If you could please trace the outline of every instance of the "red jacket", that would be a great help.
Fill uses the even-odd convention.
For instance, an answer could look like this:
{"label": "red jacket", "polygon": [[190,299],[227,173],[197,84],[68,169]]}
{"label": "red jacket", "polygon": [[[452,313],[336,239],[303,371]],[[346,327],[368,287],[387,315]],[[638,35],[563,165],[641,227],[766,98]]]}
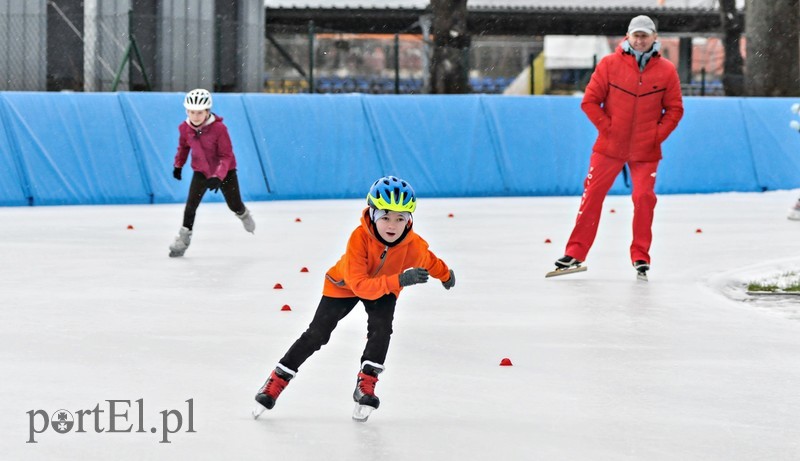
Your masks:
{"label": "red jacket", "polygon": [[192,126],[187,120],[179,125],[179,143],[173,166],[181,169],[186,162],[190,149],[192,155],[191,166],[193,170],[201,173],[207,178],[217,177],[224,180],[229,171],[236,168],[236,162],[227,128],[223,123],[223,118],[213,114],[205,124],[198,128]]}
{"label": "red jacket", "polygon": [[644,71],[640,71],[634,56],[623,51],[622,47],[618,46],[615,53],[602,59],[595,70],[587,87],[581,106],[592,123],[597,127],[599,133],[592,151],[611,157],[629,161],[656,161],[661,159],[661,144],[676,127],[683,114],[683,106],[679,79],[674,65],[656,52],[646,64]]}
{"label": "red jacket", "polygon": [[352,232],[344,255],[326,274],[323,291],[323,295],[336,298],[357,297],[369,300],[374,300],[393,292],[397,297],[402,289],[399,284],[399,274],[406,269],[414,267],[422,267],[427,269],[431,276],[444,282],[450,279],[448,266],[428,249],[428,243],[410,229],[401,242],[393,246],[387,246],[380,242],[374,234],[368,207],[361,215],[361,225]]}

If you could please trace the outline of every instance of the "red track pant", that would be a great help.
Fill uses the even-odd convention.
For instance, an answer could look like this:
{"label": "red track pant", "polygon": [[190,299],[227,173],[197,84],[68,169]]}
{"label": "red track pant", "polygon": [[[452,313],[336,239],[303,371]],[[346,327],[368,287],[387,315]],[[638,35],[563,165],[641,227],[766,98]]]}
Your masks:
{"label": "red track pant", "polygon": [[[595,239],[601,215],[603,202],[615,179],[622,169],[626,162],[596,153],[592,153],[590,160],[589,172],[584,183],[584,190],[575,226],[567,244],[565,254],[573,257],[584,262]],[[633,232],[633,239],[630,249],[631,261],[642,260],[650,262],[649,250],[651,245],[654,210],[657,200],[654,190],[658,161],[653,162],[627,162],[630,170],[633,189],[632,194],[634,212],[632,228]]]}

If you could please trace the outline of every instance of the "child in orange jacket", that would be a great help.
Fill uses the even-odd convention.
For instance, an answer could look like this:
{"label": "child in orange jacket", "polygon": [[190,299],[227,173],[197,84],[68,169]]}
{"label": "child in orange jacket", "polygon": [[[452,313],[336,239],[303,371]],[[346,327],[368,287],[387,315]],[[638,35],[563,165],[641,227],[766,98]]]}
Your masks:
{"label": "child in orange jacket", "polygon": [[272,409],[278,397],[303,363],[315,352],[327,343],[338,322],[351,312],[358,302],[362,302],[368,315],[367,342],[361,358],[361,367],[353,397],[356,403],[353,418],[364,422],[371,412],[379,406],[379,400],[375,393],[375,385],[381,372],[388,350],[396,301],[403,287],[427,282],[429,275],[441,281],[448,290],[456,284],[453,271],[429,249],[427,242],[412,230],[412,215],[416,207],[416,199],[413,189],[407,182],[392,176],[379,178],[372,186],[367,197],[368,206],[361,214],[361,225],[352,232],[344,256],[326,273],[322,299],[308,328],[289,349],[254,398],[260,405],[253,411],[256,418],[267,409]]}

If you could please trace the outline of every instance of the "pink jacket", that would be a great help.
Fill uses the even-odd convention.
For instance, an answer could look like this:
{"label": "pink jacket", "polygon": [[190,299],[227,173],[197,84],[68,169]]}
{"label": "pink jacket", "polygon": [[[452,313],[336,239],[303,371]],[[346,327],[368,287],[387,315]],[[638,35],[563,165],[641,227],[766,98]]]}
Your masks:
{"label": "pink jacket", "polygon": [[185,165],[190,151],[192,155],[191,166],[194,171],[202,173],[206,178],[217,177],[224,181],[229,171],[236,168],[236,162],[227,128],[223,123],[223,118],[212,114],[208,121],[199,128],[193,127],[188,120],[179,125],[179,143],[174,162],[174,167],[181,168]]}
{"label": "pink jacket", "polygon": [[592,123],[597,127],[599,133],[592,151],[611,157],[628,161],[656,161],[661,159],[661,144],[676,127],[684,112],[679,79],[673,64],[656,53],[652,56],[641,73],[634,56],[623,51],[622,47],[618,47],[615,53],[602,59],[595,70],[587,87],[581,106]]}

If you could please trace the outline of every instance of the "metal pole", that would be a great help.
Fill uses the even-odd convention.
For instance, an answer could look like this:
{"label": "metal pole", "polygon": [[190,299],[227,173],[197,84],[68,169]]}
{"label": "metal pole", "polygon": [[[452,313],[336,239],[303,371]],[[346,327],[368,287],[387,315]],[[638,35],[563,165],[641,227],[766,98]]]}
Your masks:
{"label": "metal pole", "polygon": [[222,63],[221,59],[222,51],[222,16],[217,14],[214,18],[215,23],[214,62],[215,63],[214,70],[214,91],[220,91],[222,87]]}
{"label": "metal pole", "polygon": [[431,89],[430,74],[430,56],[431,52],[429,39],[432,25],[432,14],[425,14],[419,17],[419,24],[422,31],[422,43],[423,47],[422,58],[423,84],[423,91],[426,93],[430,93]]}
{"label": "metal pole", "polygon": [[705,96],[706,76],[706,70],[704,66],[701,70],[701,91],[700,96]]}
{"label": "metal pole", "polygon": [[529,90],[530,88],[529,94],[534,96],[535,92],[535,86],[534,63],[535,57],[533,53],[530,53],[529,58]]}
{"label": "metal pole", "polygon": [[310,20],[308,25],[309,43],[309,71],[308,75],[309,93],[315,93],[314,76],[314,40],[315,30],[314,21]]}
{"label": "metal pole", "polygon": [[394,34],[394,66],[395,70],[394,81],[394,90],[395,94],[400,94],[400,70],[399,47],[399,34]]}

